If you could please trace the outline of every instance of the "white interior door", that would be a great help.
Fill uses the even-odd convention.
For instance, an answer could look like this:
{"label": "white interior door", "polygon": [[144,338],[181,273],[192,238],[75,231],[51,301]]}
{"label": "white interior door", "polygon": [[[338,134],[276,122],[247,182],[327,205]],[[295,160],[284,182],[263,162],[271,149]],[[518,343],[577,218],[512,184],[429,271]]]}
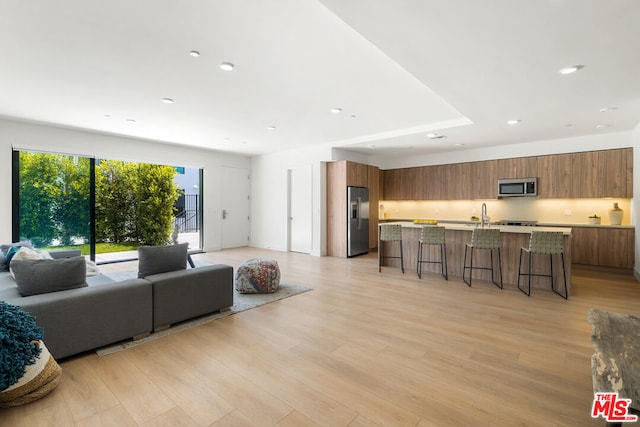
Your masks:
{"label": "white interior door", "polygon": [[245,169],[226,167],[222,167],[222,228],[221,233],[223,249],[236,247],[247,246],[249,242],[250,223],[249,218],[250,209],[249,190],[249,171]]}
{"label": "white interior door", "polygon": [[289,169],[289,204],[290,208],[289,221],[289,243],[290,251],[305,253],[311,253],[312,241],[312,179],[311,166]]}

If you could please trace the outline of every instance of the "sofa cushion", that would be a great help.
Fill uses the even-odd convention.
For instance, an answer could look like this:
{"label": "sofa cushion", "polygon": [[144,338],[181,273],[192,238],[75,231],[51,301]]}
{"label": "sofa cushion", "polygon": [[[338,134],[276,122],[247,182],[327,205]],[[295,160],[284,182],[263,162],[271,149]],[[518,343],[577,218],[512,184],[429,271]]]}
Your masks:
{"label": "sofa cushion", "polygon": [[138,277],[141,278],[151,275],[180,270],[185,270],[187,265],[187,257],[188,243],[183,243],[179,244],[162,246],[142,246],[138,248],[139,267],[138,268]]}
{"label": "sofa cushion", "polygon": [[11,264],[17,285],[18,291],[22,296],[26,296],[53,292],[82,287],[86,287],[86,269],[84,256],[65,259],[14,260]]}

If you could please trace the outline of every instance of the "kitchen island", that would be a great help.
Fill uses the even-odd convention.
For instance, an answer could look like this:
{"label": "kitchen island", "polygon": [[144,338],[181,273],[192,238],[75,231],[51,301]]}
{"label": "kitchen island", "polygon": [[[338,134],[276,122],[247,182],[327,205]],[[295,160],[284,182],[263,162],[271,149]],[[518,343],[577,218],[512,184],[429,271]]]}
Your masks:
{"label": "kitchen island", "polygon": [[[528,247],[531,231],[537,231],[563,232],[564,237],[564,252],[567,283],[567,290],[570,294],[571,284],[571,228],[557,227],[503,226],[491,225],[490,228],[499,228],[501,235],[501,254],[503,281],[505,288],[516,287],[518,276],[518,266],[521,247]],[[473,229],[481,225],[454,224],[446,223],[441,225],[445,227],[445,237],[447,248],[447,263],[449,276],[462,276],[465,245],[470,242]],[[417,261],[418,245],[422,224],[410,222],[392,222],[386,224],[400,224],[402,228],[402,234],[404,253],[404,264],[407,274],[415,273]],[[549,274],[549,257],[544,255],[534,255],[533,259],[532,274]],[[531,280],[532,295],[535,295],[536,289],[552,290],[549,278],[533,276]],[[554,278],[557,290],[562,288],[563,284],[561,261],[560,256],[554,256]],[[474,253],[474,266],[490,266],[490,261],[489,251],[477,250]],[[439,260],[439,248],[426,245],[423,248],[423,259]],[[383,244],[384,255],[399,256],[399,245],[389,242],[378,242]],[[491,271],[474,269],[473,283],[475,287],[476,280],[491,280]],[[423,272],[430,272],[439,273],[440,266],[436,264],[423,264]],[[400,261],[395,259],[383,259],[383,265],[400,267]],[[528,271],[528,258],[523,255],[522,271]],[[495,267],[497,268],[497,257],[494,257]],[[529,280],[524,275],[521,280]]]}

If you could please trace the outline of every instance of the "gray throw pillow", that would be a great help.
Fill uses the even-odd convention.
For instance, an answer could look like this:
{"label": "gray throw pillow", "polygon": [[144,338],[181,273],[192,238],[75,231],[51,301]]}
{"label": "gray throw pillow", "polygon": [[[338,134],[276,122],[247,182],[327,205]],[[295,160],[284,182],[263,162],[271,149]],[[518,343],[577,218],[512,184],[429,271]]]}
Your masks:
{"label": "gray throw pillow", "polygon": [[138,248],[139,267],[138,268],[138,277],[143,278],[150,275],[186,269],[187,261],[188,242],[179,244],[164,246],[142,246]]}
{"label": "gray throw pillow", "polygon": [[13,271],[19,292],[22,296],[26,296],[47,293],[82,287],[87,287],[85,258],[80,256],[66,259],[48,259],[32,260],[26,259],[22,260],[18,259],[11,262],[11,267]]}

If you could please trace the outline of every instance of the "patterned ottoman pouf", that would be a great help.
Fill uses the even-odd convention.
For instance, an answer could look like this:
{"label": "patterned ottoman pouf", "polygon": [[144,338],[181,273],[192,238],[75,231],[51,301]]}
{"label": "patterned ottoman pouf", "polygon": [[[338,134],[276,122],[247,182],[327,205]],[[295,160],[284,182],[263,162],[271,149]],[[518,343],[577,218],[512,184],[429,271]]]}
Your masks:
{"label": "patterned ottoman pouf", "polygon": [[266,258],[256,258],[245,261],[237,268],[234,281],[236,290],[240,293],[271,293],[278,291],[280,280],[280,273],[278,264],[275,260]]}

